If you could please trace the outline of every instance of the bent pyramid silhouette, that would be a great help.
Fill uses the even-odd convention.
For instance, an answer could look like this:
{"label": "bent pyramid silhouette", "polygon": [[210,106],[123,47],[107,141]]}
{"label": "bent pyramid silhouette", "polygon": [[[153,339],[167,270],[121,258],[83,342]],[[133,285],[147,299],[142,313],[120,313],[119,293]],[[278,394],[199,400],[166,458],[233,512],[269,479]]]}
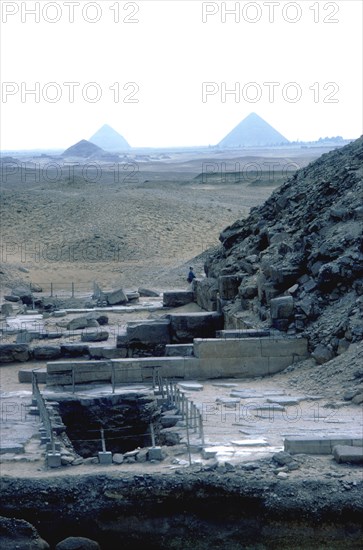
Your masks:
{"label": "bent pyramid silhouette", "polygon": [[102,148],[108,151],[112,151],[112,152],[125,150],[126,149],[130,149],[130,146],[123,136],[107,124],[104,124],[89,140],[89,141]]}
{"label": "bent pyramid silhouette", "polygon": [[255,146],[270,146],[290,143],[287,139],[264,120],[260,116],[255,113],[251,113],[246,117],[219,142],[217,146],[224,148],[232,147]]}

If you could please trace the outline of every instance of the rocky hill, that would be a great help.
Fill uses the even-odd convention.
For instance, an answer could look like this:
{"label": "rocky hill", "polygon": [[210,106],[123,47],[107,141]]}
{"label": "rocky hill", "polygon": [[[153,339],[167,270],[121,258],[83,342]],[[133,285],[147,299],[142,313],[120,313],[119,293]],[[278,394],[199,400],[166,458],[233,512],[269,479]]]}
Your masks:
{"label": "rocky hill", "polygon": [[234,299],[222,301],[226,318],[231,326],[269,326],[289,334],[299,333],[307,336],[315,359],[322,363],[345,351],[350,343],[362,340],[363,328],[363,140],[363,136],[358,140],[324,155],[304,168],[299,170],[274,192],[264,204],[251,210],[248,218],[239,220],[222,231],[220,238],[222,245],[209,256],[205,263],[206,284],[214,280],[220,287],[221,275],[235,290]]}

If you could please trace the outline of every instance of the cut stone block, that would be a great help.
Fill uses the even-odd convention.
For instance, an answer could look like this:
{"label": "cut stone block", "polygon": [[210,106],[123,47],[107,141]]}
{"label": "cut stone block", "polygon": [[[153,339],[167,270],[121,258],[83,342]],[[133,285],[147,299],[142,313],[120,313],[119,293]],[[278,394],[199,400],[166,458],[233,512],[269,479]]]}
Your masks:
{"label": "cut stone block", "polygon": [[64,343],[66,344],[61,344],[61,350],[62,356],[68,356],[72,357],[83,356],[87,356],[89,353],[89,348],[88,346],[84,344],[72,343]]}
{"label": "cut stone block", "polygon": [[53,312],[53,316],[56,317],[63,317],[67,315],[67,311],[65,310],[57,310]]}
{"label": "cut stone block", "polygon": [[303,399],[303,397],[290,397],[286,396],[288,397],[271,397],[266,399],[267,402],[270,403],[279,405],[284,406],[289,406],[298,405]]}
{"label": "cut stone block", "polygon": [[178,356],[192,356],[194,348],[193,349],[193,344],[170,344],[165,346],[165,356],[171,356],[169,357]]}
{"label": "cut stone block", "polygon": [[247,440],[235,440],[231,441],[231,444],[237,446],[267,446],[268,442],[264,439],[253,439],[249,440],[245,439]]}
{"label": "cut stone block", "polygon": [[209,277],[206,278],[194,280],[194,285],[193,289],[195,293],[196,297],[196,301],[199,306],[203,309],[207,311],[216,311],[217,309],[218,283],[217,279]]}
{"label": "cut stone block", "polygon": [[266,329],[267,330],[247,329],[229,329],[227,330],[223,330],[217,331],[216,336],[218,338],[245,338],[258,337],[256,338],[265,337],[270,337],[270,330]]}
{"label": "cut stone block", "polygon": [[[54,445],[54,449],[56,452],[60,452],[60,442],[55,442]],[[52,443],[48,442],[46,445],[46,451],[51,451],[53,450],[52,445]]]}
{"label": "cut stone block", "polygon": [[153,460],[157,460],[160,461],[164,459],[161,447],[152,447],[148,449],[148,459],[149,461]]}
{"label": "cut stone block", "polygon": [[242,280],[242,276],[238,275],[223,275],[218,278],[218,286],[220,298],[223,300],[232,300],[236,297],[238,293],[238,289],[240,285]]}
{"label": "cut stone block", "polygon": [[56,452],[48,451],[46,454],[46,458],[48,467],[52,468],[56,468],[61,466],[61,454],[60,452]]}
{"label": "cut stone block", "polygon": [[358,442],[361,447],[363,443],[362,437],[352,437],[348,436],[346,437],[297,437],[287,437],[284,441],[284,450],[293,454],[303,453],[306,454],[331,454],[333,451],[333,447],[337,445],[351,445],[356,446]]}
{"label": "cut stone block", "polygon": [[84,342],[93,342],[106,341],[109,337],[109,333],[106,331],[95,331],[91,332],[83,332],[81,336],[81,341]]}
{"label": "cut stone block", "polygon": [[127,350],[124,348],[118,348],[106,346],[95,346],[89,348],[89,354],[92,359],[108,359],[125,358],[127,355]]}
{"label": "cut stone block", "polygon": [[159,293],[150,289],[143,288],[139,288],[138,291],[139,295],[142,297],[159,297],[160,295]]}
{"label": "cut stone block", "polygon": [[333,451],[334,459],[339,463],[363,464],[363,447],[354,446],[346,445],[337,445],[333,447]]}
{"label": "cut stone block", "polygon": [[59,346],[39,346],[34,348],[33,347],[32,352],[34,359],[41,360],[55,359],[61,357],[61,347]]}
{"label": "cut stone block", "polygon": [[67,323],[66,327],[67,329],[72,331],[73,330],[83,329],[87,327],[88,325],[88,319],[84,316],[80,317],[78,317],[73,319]]}
{"label": "cut stone block", "polygon": [[212,447],[208,447],[210,448],[203,448],[202,453],[202,458],[204,459],[208,459],[215,458],[217,454],[218,451],[214,448]]}
{"label": "cut stone block", "polygon": [[29,348],[27,344],[0,344],[0,363],[14,362],[19,361],[27,361],[29,358]]}
{"label": "cut stone block", "polygon": [[284,297],[273,298],[270,303],[271,313],[271,317],[273,320],[278,319],[287,319],[292,316],[294,308],[294,301],[292,296],[282,296]]}
{"label": "cut stone block", "polygon": [[[21,368],[18,372],[18,381],[21,383],[31,383],[32,381],[32,370],[22,370]],[[46,383],[46,370],[45,368],[43,369],[37,369],[36,372],[38,382],[42,384]]]}
{"label": "cut stone block", "polygon": [[193,312],[189,313],[172,314],[168,315],[171,323],[171,339],[172,343],[190,343],[196,338],[214,338],[216,331],[221,329],[223,324],[223,316],[213,312]]}
{"label": "cut stone block", "polygon": [[25,446],[19,443],[17,443],[4,441],[0,441],[0,454],[5,454],[9,453],[14,454],[21,454],[25,452],[24,447]]}
{"label": "cut stone block", "polygon": [[129,301],[128,300],[127,296],[123,290],[119,289],[114,291],[105,293],[101,298],[101,300],[104,299],[107,301],[108,305],[125,304]]}
{"label": "cut stone block", "polygon": [[103,452],[98,452],[98,455],[99,463],[103,465],[107,465],[112,464],[112,452],[108,451],[101,451]]}
{"label": "cut stone block", "polygon": [[185,305],[194,301],[194,293],[191,291],[187,291],[182,290],[178,291],[168,291],[163,293],[163,307],[179,307]]}
{"label": "cut stone block", "polygon": [[188,382],[178,382],[178,386],[182,389],[190,391],[199,391],[203,390],[203,385],[198,383]]}

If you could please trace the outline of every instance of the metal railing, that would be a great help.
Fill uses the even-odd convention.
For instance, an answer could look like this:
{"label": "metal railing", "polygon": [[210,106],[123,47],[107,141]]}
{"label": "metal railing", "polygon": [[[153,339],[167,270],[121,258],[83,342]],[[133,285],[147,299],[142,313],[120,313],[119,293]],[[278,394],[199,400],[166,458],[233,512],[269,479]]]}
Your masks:
{"label": "metal railing", "polygon": [[187,397],[183,391],[178,387],[178,383],[162,377],[160,373],[160,367],[153,367],[153,389],[158,392],[159,395],[178,411],[186,425],[188,450],[190,458],[190,448],[189,435],[191,431],[200,438],[203,446],[205,442],[204,439],[203,418],[201,412],[195,403]]}
{"label": "metal railing", "polygon": [[37,374],[36,369],[32,371],[32,393],[33,397],[36,401],[39,412],[40,417],[48,440],[51,446],[53,453],[55,450],[55,441],[52,423],[49,411],[46,406],[45,401],[39,389],[37,378]]}

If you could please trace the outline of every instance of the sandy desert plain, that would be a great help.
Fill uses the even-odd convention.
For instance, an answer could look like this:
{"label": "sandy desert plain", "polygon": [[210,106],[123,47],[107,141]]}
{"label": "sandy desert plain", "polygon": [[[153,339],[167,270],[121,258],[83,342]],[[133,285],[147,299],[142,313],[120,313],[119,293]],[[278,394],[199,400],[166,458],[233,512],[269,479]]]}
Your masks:
{"label": "sandy desert plain", "polygon": [[160,290],[186,287],[186,271],[191,262],[198,277],[203,276],[203,259],[207,249],[218,245],[219,232],[237,219],[247,216],[251,207],[261,204],[289,175],[331,149],[327,147],[226,150],[210,149],[158,150],[130,153],[119,163],[92,160],[66,159],[56,155],[11,153],[11,157],[3,157],[1,168],[1,292],[5,293],[17,283],[38,283],[46,293],[53,282],[54,294],[69,293],[73,282],[76,293],[90,293],[94,280],[103,287],[136,289],[141,285]]}

